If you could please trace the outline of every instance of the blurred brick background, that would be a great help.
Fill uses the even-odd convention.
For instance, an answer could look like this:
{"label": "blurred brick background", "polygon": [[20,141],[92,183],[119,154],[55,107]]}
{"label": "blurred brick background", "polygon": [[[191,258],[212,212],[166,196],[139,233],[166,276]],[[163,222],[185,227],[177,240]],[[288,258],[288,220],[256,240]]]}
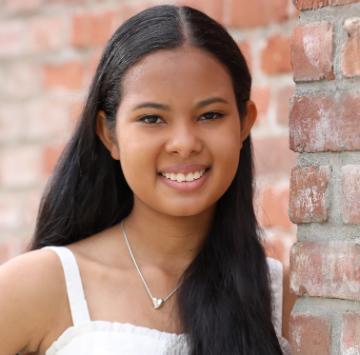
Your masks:
{"label": "blurred brick background", "polygon": [[[290,246],[295,242],[296,226],[290,222],[288,215],[289,185],[290,170],[295,164],[295,154],[289,148],[289,134],[288,130],[289,102],[294,93],[294,86],[290,55],[290,39],[298,20],[299,12],[290,0],[191,0],[187,1],[99,0],[0,0],[0,263],[21,252],[32,234],[39,201],[45,182],[51,174],[55,162],[73,128],[103,47],[114,30],[127,18],[146,7],[163,3],[184,4],[199,8],[225,25],[236,40],[247,59],[253,76],[253,99],[258,106],[259,118],[252,132],[255,151],[256,175],[256,206],[258,215],[265,232],[267,253],[282,261],[288,271]],[[285,308],[288,312],[293,302],[293,297],[285,297]],[[327,76],[331,76],[325,57],[323,65]],[[285,288],[288,289],[288,272],[285,277]],[[288,331],[285,323],[285,336]],[[305,72],[298,75],[310,75]]]}

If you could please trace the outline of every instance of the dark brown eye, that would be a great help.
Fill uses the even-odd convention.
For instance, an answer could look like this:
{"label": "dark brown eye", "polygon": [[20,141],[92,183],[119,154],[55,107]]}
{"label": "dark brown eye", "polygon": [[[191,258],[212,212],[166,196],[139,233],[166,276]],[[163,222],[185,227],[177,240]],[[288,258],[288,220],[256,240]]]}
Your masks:
{"label": "dark brown eye", "polygon": [[155,122],[158,120],[156,119],[160,119],[160,117],[156,115],[147,115],[145,116],[141,116],[143,117],[139,118],[139,121],[143,122],[147,124],[155,124],[159,122]]}
{"label": "dark brown eye", "polygon": [[214,120],[222,118],[225,115],[223,114],[218,112],[214,112],[213,111],[205,113],[200,117],[203,118],[203,117],[205,118],[200,120]]}

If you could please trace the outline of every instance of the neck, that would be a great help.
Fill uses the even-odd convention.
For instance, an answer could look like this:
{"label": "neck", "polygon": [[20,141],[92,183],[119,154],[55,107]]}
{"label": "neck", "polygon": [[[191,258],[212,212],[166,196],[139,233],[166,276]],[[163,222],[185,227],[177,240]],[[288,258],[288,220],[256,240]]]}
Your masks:
{"label": "neck", "polygon": [[196,256],[199,252],[209,230],[214,213],[215,207],[199,215],[182,217],[161,215],[153,211],[141,211],[133,209],[129,216],[124,219],[124,227],[131,247],[138,262],[143,265],[149,264],[171,272],[182,271]]}

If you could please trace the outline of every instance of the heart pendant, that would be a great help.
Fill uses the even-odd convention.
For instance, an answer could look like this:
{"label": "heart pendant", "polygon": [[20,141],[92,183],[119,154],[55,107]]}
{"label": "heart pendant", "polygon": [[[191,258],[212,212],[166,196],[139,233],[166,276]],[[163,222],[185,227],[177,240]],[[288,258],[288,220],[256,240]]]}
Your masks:
{"label": "heart pendant", "polygon": [[157,298],[153,297],[152,299],[155,310],[156,309],[160,308],[163,305],[164,301],[164,300],[160,298]]}

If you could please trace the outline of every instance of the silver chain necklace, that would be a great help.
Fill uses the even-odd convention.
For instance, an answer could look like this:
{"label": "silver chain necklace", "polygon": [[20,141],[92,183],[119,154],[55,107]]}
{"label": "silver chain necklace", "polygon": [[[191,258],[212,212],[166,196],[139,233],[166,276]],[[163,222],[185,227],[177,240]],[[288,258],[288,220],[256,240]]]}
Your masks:
{"label": "silver chain necklace", "polygon": [[180,282],[165,298],[158,298],[153,296],[144,278],[136,261],[129,243],[124,227],[124,223],[122,220],[121,225],[122,233],[127,247],[131,258],[138,273],[142,281],[146,291],[151,300],[154,307],[154,309],[159,309],[173,294],[177,291],[181,284]]}

